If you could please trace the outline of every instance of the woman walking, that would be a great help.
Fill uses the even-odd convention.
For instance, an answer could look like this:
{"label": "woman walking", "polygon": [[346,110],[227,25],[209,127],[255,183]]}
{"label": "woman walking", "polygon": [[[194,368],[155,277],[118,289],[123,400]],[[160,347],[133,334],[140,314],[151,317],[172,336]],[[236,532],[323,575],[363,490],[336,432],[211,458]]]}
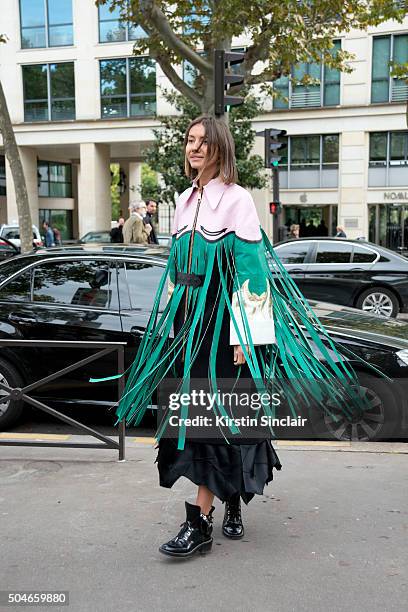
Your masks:
{"label": "woman walking", "polygon": [[[189,390],[194,379],[201,379],[209,389],[217,390],[220,379],[250,379],[259,391],[265,390],[271,381],[291,380],[297,383],[288,387],[286,400],[294,415],[298,400],[297,393],[322,403],[328,392],[334,402],[349,406],[353,395],[354,373],[344,360],[281,264],[261,227],[251,195],[238,185],[233,141],[227,125],[210,116],[202,116],[193,121],[187,129],[184,145],[186,174],[192,179],[192,186],[179,197],[176,208],[169,261],[157,292],[152,313],[117,412],[118,421],[125,417],[128,423],[139,423],[151,399],[152,394],[165,377],[175,376],[181,379],[182,391]],[[197,551],[210,551],[212,543],[213,501],[215,496],[225,503],[222,531],[224,536],[235,539],[242,538],[244,533],[241,511],[241,498],[246,504],[273,479],[273,469],[281,470],[280,462],[268,436],[243,437],[233,423],[216,438],[196,438],[181,420],[175,440],[170,434],[170,410],[157,431],[158,447],[157,462],[161,486],[170,488],[182,475],[198,486],[195,504],[185,502],[186,517],[179,532],[170,540],[160,546],[160,552],[174,557],[188,557]],[[227,413],[224,404],[218,398],[213,407],[214,416]],[[163,313],[159,312],[161,297],[168,290],[167,305]],[[269,403],[262,406],[264,415],[274,415]],[[326,389],[312,383],[323,380],[330,382]],[[189,406],[181,406],[181,417],[188,417]],[[319,351],[324,357],[322,362],[317,355]]]}

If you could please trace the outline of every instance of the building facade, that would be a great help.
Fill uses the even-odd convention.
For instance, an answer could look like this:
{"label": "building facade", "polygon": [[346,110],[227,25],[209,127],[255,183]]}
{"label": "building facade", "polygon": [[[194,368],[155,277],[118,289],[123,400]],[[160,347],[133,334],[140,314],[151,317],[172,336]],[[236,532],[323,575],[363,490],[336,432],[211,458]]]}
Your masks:
{"label": "building facade", "polygon": [[[61,229],[65,238],[78,237],[92,230],[109,229],[111,220],[110,163],[119,163],[122,173],[121,207],[126,217],[129,201],[137,199],[144,150],[153,140],[153,129],[159,125],[156,116],[175,112],[161,95],[161,87],[171,88],[160,68],[150,58],[133,56],[134,41],[145,33],[138,27],[130,27],[105,7],[96,8],[92,0],[3,0],[1,33],[7,34],[8,43],[0,46],[0,73],[24,167],[34,223],[49,220]],[[327,231],[330,236],[339,223],[350,237],[363,236],[394,249],[408,245],[408,129],[406,121],[407,82],[390,77],[389,62],[408,62],[408,17],[403,24],[388,22],[366,32],[352,31],[338,37],[334,45],[356,54],[350,65],[353,72],[341,74],[322,65],[299,65],[292,75],[299,79],[305,72],[320,79],[320,85],[297,87],[290,78],[281,79],[276,86],[282,97],[274,100],[265,99],[265,113],[253,121],[256,131],[275,126],[288,131],[288,148],[280,170],[281,198],[283,205],[282,224],[300,223],[303,235]],[[13,183],[0,141],[0,223],[13,222],[17,217]],[[267,232],[272,234],[272,219],[269,212],[272,190],[267,188],[253,192],[261,221]],[[254,150],[263,155],[263,141],[258,137]],[[164,213],[162,231],[168,231],[168,216]],[[235,47],[245,46],[246,40],[236,40]],[[185,67],[185,79],[192,77]]]}

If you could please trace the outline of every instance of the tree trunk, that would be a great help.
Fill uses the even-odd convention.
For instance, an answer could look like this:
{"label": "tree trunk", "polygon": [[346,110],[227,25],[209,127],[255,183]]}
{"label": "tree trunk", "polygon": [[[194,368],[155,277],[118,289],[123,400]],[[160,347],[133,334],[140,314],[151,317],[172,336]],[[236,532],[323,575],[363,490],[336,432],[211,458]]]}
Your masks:
{"label": "tree trunk", "polygon": [[23,169],[6,101],[1,82],[0,83],[0,132],[2,135],[5,152],[11,170],[15,191],[20,232],[21,246],[21,252],[23,253],[31,251],[33,247],[33,238],[31,214],[29,204],[25,178]]}

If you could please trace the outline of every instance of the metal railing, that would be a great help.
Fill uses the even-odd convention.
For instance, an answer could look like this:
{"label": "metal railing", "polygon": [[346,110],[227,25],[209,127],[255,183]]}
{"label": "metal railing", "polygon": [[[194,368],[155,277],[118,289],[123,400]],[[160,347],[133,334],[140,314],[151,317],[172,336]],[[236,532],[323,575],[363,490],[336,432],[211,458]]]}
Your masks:
{"label": "metal railing", "polygon": [[[125,418],[120,422],[118,428],[119,441],[118,442],[107,436],[54,409],[30,395],[30,393],[46,383],[57,379],[79,368],[116,351],[117,355],[117,374],[124,374],[124,349],[127,342],[101,342],[38,340],[4,339],[0,338],[0,347],[56,348],[101,349],[95,353],[40,379],[21,387],[12,388],[0,382],[0,389],[7,392],[0,396],[0,404],[11,400],[17,401],[22,400],[38,409],[51,415],[59,420],[63,421],[85,433],[99,439],[103,443],[86,443],[14,440],[0,439],[0,445],[19,446],[91,448],[102,448],[117,449],[119,453],[119,461],[123,461],[125,457]],[[117,380],[118,398],[122,396],[125,382],[123,375]]]}

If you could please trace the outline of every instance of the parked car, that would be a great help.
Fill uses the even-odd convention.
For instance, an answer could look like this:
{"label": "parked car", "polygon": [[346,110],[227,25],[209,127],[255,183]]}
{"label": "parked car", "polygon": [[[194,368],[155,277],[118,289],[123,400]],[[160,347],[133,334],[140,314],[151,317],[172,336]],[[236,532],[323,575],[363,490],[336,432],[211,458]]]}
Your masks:
{"label": "parked car", "polygon": [[6,238],[0,238],[0,260],[2,260],[20,253],[20,248],[16,247],[11,241]]}
{"label": "parked car", "polygon": [[[75,247],[45,249],[0,263],[0,339],[22,338],[35,340],[46,339],[93,341],[127,341],[126,368],[131,362],[146,328],[157,287],[170,251],[164,247],[134,247],[123,245],[79,245]],[[345,348],[362,357],[369,363],[378,367],[392,379],[392,383],[378,378],[368,369],[357,364],[362,393],[367,394],[371,405],[370,410],[354,416],[352,422],[339,414],[339,419],[322,417],[321,410],[311,411],[309,417],[311,429],[307,435],[340,439],[381,439],[408,434],[408,413],[404,386],[408,381],[408,323],[369,315],[357,310],[320,303],[312,303],[313,308],[332,336]],[[112,353],[102,361],[89,364],[60,379],[49,381],[34,393],[36,397],[44,400],[104,407],[117,400],[116,383],[111,381],[95,384],[88,383],[90,377],[109,376],[117,372],[116,356]],[[35,345],[29,349],[2,347],[0,357],[0,382],[14,387],[21,387],[79,360],[90,353],[77,349],[42,349]],[[23,405],[20,399],[0,403],[0,427],[9,427],[21,417]],[[160,308],[165,308],[165,295]]]}
{"label": "parked car", "polygon": [[[0,227],[0,238],[4,238],[13,243],[16,247],[21,248],[20,231],[18,224],[2,224]],[[33,225],[32,227],[33,231],[33,248],[43,246],[43,241],[37,226]]]}
{"label": "parked car", "polygon": [[276,244],[275,249],[280,259],[304,295],[309,299],[328,302],[358,308],[372,314],[377,314],[384,317],[396,317],[398,312],[408,312],[408,259],[388,249],[366,241],[335,238],[306,238],[286,241]]}

